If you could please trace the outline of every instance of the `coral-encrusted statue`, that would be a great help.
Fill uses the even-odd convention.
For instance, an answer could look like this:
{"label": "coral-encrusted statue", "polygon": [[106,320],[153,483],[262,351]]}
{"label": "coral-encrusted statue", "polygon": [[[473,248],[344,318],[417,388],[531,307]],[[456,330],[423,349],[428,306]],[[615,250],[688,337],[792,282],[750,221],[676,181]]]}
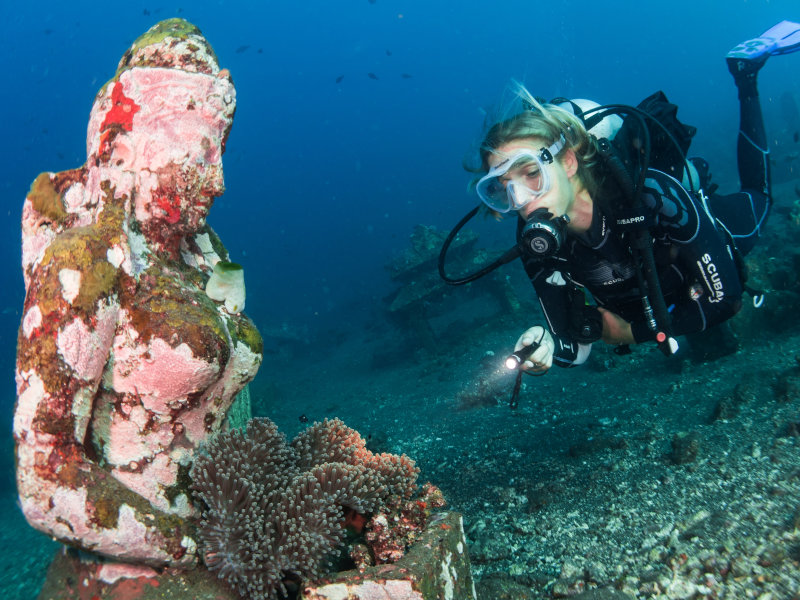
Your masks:
{"label": "coral-encrusted statue", "polygon": [[198,560],[192,520],[198,515],[189,500],[188,473],[196,447],[221,428],[236,394],[254,377],[261,361],[262,340],[251,321],[205,294],[205,286],[218,260],[230,260],[225,249],[204,220],[214,199],[223,192],[222,154],[235,110],[235,92],[229,72],[220,69],[211,47],[193,25],[178,19],[161,22],[136,41],[120,62],[116,76],[99,92],[91,112],[87,138],[88,158],[85,167],[61,173],[43,173],[33,184],[23,210],[23,269],[27,294],[18,341],[17,380],[18,399],[14,422],[20,504],[29,524],[65,543],[113,558],[152,565],[191,566]]}

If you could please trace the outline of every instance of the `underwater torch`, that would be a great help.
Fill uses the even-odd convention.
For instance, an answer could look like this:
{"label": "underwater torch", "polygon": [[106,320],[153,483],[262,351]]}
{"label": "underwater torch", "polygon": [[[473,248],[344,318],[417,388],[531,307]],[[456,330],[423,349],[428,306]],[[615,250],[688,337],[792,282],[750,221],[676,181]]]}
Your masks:
{"label": "underwater torch", "polygon": [[504,363],[507,369],[512,370],[519,368],[530,356],[534,352],[541,346],[538,342],[534,341],[533,343],[516,351],[507,357]]}

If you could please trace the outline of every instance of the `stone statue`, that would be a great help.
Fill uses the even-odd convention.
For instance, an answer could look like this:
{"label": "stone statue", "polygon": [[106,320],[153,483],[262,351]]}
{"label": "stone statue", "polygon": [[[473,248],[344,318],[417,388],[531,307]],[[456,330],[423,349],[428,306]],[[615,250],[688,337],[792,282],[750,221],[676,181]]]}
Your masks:
{"label": "stone statue", "polygon": [[262,339],[250,320],[231,309],[243,305],[210,298],[204,289],[218,261],[229,262],[228,252],[205,221],[213,199],[223,193],[222,155],[235,111],[235,90],[228,70],[220,69],[212,49],[197,28],[178,18],[158,24],[137,40],[121,60],[116,75],[98,93],[89,118],[86,165],[72,171],[41,174],[33,184],[23,208],[23,265],[26,296],[19,337],[16,376],[18,398],[14,420],[20,505],[28,521],[34,527],[67,544],[119,560],[153,566],[192,566],[199,560],[192,522],[197,513],[189,498],[188,472],[197,446],[225,426],[226,415],[237,393],[254,377],[262,359]]}

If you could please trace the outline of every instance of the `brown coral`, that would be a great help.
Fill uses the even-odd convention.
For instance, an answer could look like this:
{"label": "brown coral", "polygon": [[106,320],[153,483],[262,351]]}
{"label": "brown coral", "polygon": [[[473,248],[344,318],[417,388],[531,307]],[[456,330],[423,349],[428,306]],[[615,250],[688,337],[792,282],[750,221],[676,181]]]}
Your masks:
{"label": "brown coral", "polygon": [[336,419],[313,424],[289,445],[270,419],[252,419],[244,432],[234,430],[221,434],[208,445],[207,453],[197,458],[191,472],[194,490],[205,505],[200,527],[206,565],[234,587],[243,596],[254,599],[274,599],[284,596],[302,580],[321,577],[328,569],[332,555],[343,543],[346,508],[366,515],[407,500],[414,491],[418,470],[408,457],[370,453],[360,435]]}
{"label": "brown coral", "polygon": [[366,448],[366,442],[358,432],[348,427],[339,419],[325,420],[320,423],[316,423],[301,433],[290,444],[298,454],[298,465],[304,469],[316,464],[328,462],[336,462],[354,465],[364,465],[381,474],[390,497],[399,498],[408,498],[414,491],[418,470],[410,459],[404,455],[399,456],[388,453],[374,454]]}

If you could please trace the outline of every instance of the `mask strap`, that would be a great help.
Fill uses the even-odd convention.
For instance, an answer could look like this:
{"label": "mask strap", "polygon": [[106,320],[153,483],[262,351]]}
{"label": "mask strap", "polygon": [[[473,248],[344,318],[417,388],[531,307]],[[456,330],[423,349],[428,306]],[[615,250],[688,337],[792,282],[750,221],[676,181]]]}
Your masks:
{"label": "mask strap", "polygon": [[549,164],[553,162],[555,156],[562,150],[566,143],[565,135],[561,132],[559,139],[550,146],[546,148],[542,148],[539,156],[542,161]]}

